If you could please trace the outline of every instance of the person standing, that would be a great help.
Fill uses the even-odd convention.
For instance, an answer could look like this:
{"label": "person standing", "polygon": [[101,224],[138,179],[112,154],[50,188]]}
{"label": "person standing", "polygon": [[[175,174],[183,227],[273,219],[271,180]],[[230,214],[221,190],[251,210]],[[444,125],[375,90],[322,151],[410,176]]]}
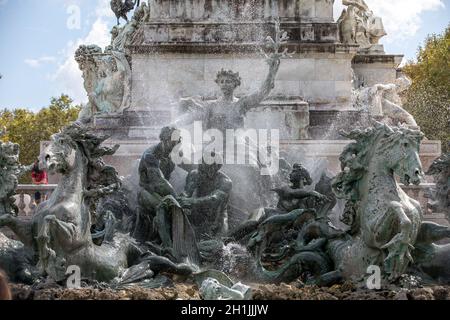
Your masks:
{"label": "person standing", "polygon": [[[32,183],[35,185],[47,185],[48,183],[48,176],[46,171],[45,170],[41,170],[39,166],[39,161],[38,159],[34,162],[33,167],[31,173]],[[46,194],[41,194],[41,192],[36,190],[35,195],[35,202],[37,206],[42,200],[46,201]]]}

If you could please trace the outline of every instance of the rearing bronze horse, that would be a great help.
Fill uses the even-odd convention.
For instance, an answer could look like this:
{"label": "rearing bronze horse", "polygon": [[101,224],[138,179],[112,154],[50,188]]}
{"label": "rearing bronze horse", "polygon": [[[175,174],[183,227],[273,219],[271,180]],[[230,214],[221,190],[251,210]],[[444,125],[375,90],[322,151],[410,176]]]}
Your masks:
{"label": "rearing bronze horse", "polygon": [[111,243],[105,243],[101,246],[94,245],[91,238],[91,217],[89,209],[89,199],[85,191],[89,189],[89,176],[96,167],[101,156],[114,153],[117,149],[103,148],[99,146],[106,138],[100,138],[88,133],[86,128],[74,123],[52,137],[52,142],[45,148],[40,156],[42,163],[50,173],[60,173],[62,177],[60,182],[48,201],[39,205],[31,221],[24,221],[9,215],[0,216],[0,226],[8,226],[26,246],[33,248],[39,257],[38,267],[43,274],[49,275],[56,280],[63,279],[68,266],[73,265],[79,266],[83,276],[104,281],[110,280],[117,276],[122,270],[128,267],[130,254],[136,251],[131,238],[125,235],[118,234]]}

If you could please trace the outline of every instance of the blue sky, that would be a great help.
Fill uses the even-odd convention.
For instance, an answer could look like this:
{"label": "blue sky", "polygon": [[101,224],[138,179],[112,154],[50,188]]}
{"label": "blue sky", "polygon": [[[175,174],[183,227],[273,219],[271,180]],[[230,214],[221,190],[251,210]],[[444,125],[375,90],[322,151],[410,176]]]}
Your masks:
{"label": "blue sky", "polygon": [[[85,102],[86,98],[82,85],[81,73],[73,58],[73,54],[78,45],[84,43],[88,44],[95,43],[105,47],[109,42],[109,31],[115,23],[115,18],[109,8],[109,0],[0,0],[0,75],[0,108],[8,108],[23,107],[36,110],[48,105],[51,97],[66,93],[80,103]],[[429,33],[441,33],[450,22],[450,0],[365,0],[373,11],[381,17],[389,34],[382,40],[387,53],[404,54],[406,58],[413,59],[419,46]],[[335,16],[338,17],[342,7],[341,0],[335,0]]]}

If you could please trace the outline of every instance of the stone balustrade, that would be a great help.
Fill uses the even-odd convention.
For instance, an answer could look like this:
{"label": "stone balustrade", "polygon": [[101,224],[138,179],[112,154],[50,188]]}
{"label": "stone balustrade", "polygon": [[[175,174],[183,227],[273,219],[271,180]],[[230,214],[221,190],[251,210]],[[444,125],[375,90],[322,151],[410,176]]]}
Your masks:
{"label": "stone balustrade", "polygon": [[35,201],[35,193],[39,191],[41,194],[41,199],[44,200],[44,196],[49,197],[53,191],[58,186],[55,184],[51,184],[47,185],[19,185],[16,191],[16,204],[19,209],[19,216],[24,217],[31,217],[37,205]]}

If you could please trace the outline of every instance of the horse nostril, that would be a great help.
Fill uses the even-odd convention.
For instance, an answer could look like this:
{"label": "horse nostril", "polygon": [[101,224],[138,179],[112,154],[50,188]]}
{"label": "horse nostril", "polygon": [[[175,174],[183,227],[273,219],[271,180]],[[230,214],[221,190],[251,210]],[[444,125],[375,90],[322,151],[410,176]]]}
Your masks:
{"label": "horse nostril", "polygon": [[49,161],[51,157],[49,156],[51,155],[46,155],[45,157],[45,161]]}
{"label": "horse nostril", "polygon": [[421,171],[418,169],[415,170],[415,175],[417,176],[421,175]]}

